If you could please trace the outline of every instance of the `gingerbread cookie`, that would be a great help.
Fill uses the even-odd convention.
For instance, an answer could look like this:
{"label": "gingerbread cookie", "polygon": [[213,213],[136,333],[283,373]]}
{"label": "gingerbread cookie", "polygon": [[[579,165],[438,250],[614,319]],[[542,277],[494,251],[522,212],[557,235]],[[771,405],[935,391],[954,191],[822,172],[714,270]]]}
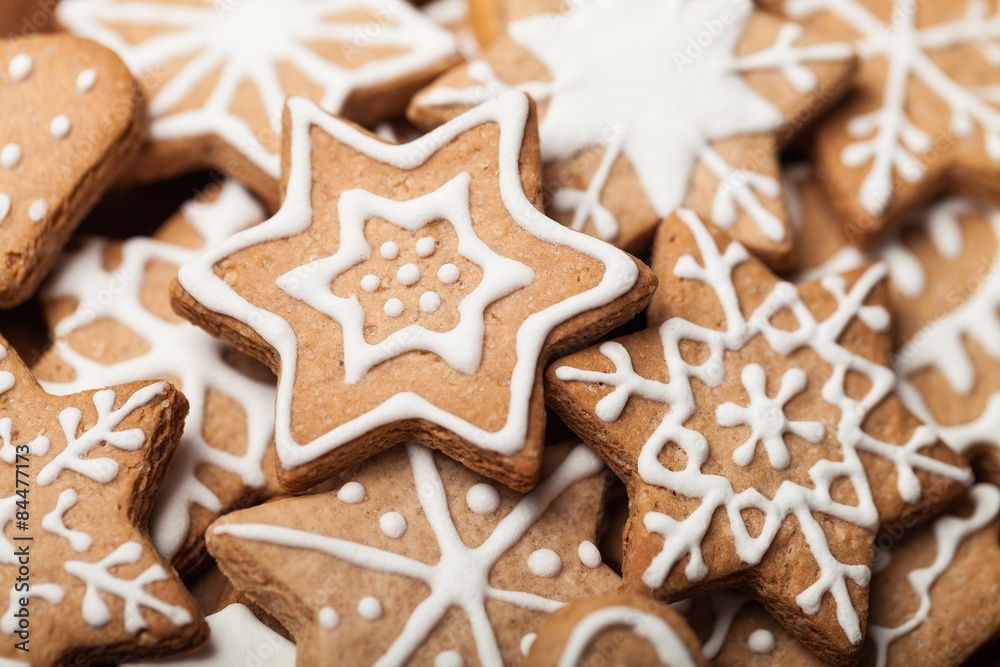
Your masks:
{"label": "gingerbread cookie", "polygon": [[327,110],[369,126],[401,114],[414,91],[460,60],[453,37],[406,3],[396,0],[197,0],[66,0],[58,7],[58,20],[74,33],[95,39],[120,53],[150,98],[148,140],[133,177],[154,181],[199,168],[214,168],[242,180],[274,210],[278,204],[279,154],[282,110],[287,96],[308,96]]}
{"label": "gingerbread cookie", "polygon": [[465,58],[472,58],[480,52],[480,46],[476,38],[471,24],[469,4],[468,0],[432,0],[421,6],[421,11],[430,19],[453,34],[456,40],[458,51]]}
{"label": "gingerbread cookie", "polygon": [[[637,260],[607,244],[565,228],[540,213],[538,146],[534,112],[527,95],[512,92],[407,145],[391,145],[301,99],[290,99],[284,129],[286,194],[277,216],[214,247],[181,269],[172,304],[179,313],[268,364],[279,376],[275,436],[282,486],[300,491],[399,442],[415,441],[438,449],[483,474],[522,491],[534,486],[540,463],[545,418],[540,366],[552,355],[575,349],[631,318],[645,306],[656,284],[651,272]],[[315,166],[339,164],[337,171]]]}
{"label": "gingerbread cookie", "polygon": [[0,41],[0,118],[5,119],[0,134],[0,308],[10,308],[27,299],[36,290],[76,226],[127,166],[139,147],[144,116],[142,98],[126,67],[113,53],[91,41],[66,35],[52,35]]}
{"label": "gingerbread cookie", "polygon": [[797,169],[794,205],[804,261],[801,276],[812,278],[855,267],[869,260],[885,261],[889,276],[890,295],[896,318],[896,348],[893,364],[901,380],[899,394],[909,408],[924,421],[936,426],[943,440],[956,450],[981,460],[992,482],[1000,482],[1000,339],[1000,321],[996,312],[1000,304],[1000,208],[957,197],[941,199],[910,219],[903,233],[864,252],[850,245],[837,224],[832,206],[815,179]]}
{"label": "gingerbread cookie", "polygon": [[224,516],[209,529],[208,546],[231,581],[291,631],[296,638],[299,665],[323,665],[334,654],[345,664],[522,665],[540,621],[570,599],[606,594],[618,588],[621,580],[595,556],[594,540],[608,473],[597,457],[583,445],[554,445],[546,448],[545,478],[532,492],[522,497],[417,444],[398,446],[359,466],[338,491],[283,500]]}
{"label": "gingerbread cookie", "polygon": [[628,587],[674,600],[696,591],[733,585],[745,588],[814,651],[836,664],[848,664],[857,656],[864,634],[873,546],[879,524],[934,511],[958,495],[971,477],[961,458],[938,441],[933,430],[919,423],[892,393],[897,378],[888,367],[892,339],[881,265],[797,287],[780,281],[740,244],[709,228],[691,211],[683,211],[667,220],[658,232],[653,264],[662,283],[649,309],[649,329],[564,358],[547,371],[547,400],[562,418],[601,454],[628,486],[631,503],[623,572]]}
{"label": "gingerbread cookie", "polygon": [[[961,665],[975,650],[1000,630],[1000,585],[998,581],[998,513],[1000,509],[1000,490],[989,484],[977,484],[957,512],[946,514],[908,531],[900,540],[902,525],[879,537],[879,553],[872,581],[868,636],[858,665],[871,666],[928,664]],[[685,614],[704,642],[704,651],[715,666],[747,666],[785,664],[817,666],[826,664],[796,641],[758,604],[737,593],[723,592],[680,603]]]}
{"label": "gingerbread cookie", "polygon": [[207,638],[207,629],[193,599],[149,542],[145,526],[154,498],[174,454],[188,403],[168,382],[126,384],[62,398],[46,395],[14,352],[0,338],[0,455],[4,488],[9,495],[0,500],[0,584],[7,593],[0,618],[1,660],[38,666],[72,664],[80,658],[105,662],[168,655],[197,646]]}
{"label": "gingerbread cookie", "polygon": [[816,133],[815,151],[819,174],[844,227],[855,244],[868,245],[942,189],[997,199],[1000,195],[1000,108],[996,91],[1000,78],[1000,9],[994,0],[928,0],[915,4],[905,0],[769,0],[791,18],[813,20],[841,38],[854,41],[861,63],[855,93],[823,119]]}
{"label": "gingerbread cookie", "polygon": [[675,667],[707,667],[707,662],[701,653],[698,638],[681,616],[662,603],[634,594],[615,594],[571,603],[545,619],[529,654],[528,667],[582,667],[597,664],[632,665]]}
{"label": "gingerbread cookie", "polygon": [[832,42],[809,26],[788,22],[749,3],[727,0],[596,0],[579,4],[565,14],[542,13],[510,24],[508,35],[489,48],[482,57],[442,77],[412,101],[408,114],[419,126],[432,127],[499,92],[514,88],[530,93],[540,105],[540,127],[547,209],[559,221],[636,253],[646,252],[658,221],[681,205],[693,208],[717,226],[727,229],[765,260],[780,265],[789,259],[792,243],[781,198],[777,156],[785,142],[840,95],[855,64],[849,44]]}
{"label": "gingerbread cookie", "polygon": [[223,241],[232,234],[260,222],[265,215],[254,199],[235,183],[229,182],[184,205],[152,238],[135,237],[120,243],[93,238],[67,257],[42,294],[56,343],[33,368],[48,392],[62,394],[101,384],[168,378],[184,392],[192,406],[177,456],[169,471],[151,517],[150,530],[155,547],[185,575],[193,572],[205,557],[204,530],[218,516],[279,490],[274,474],[272,439],[275,392],[269,372],[176,315],[169,306],[169,287],[180,265],[195,258],[202,248]]}
{"label": "gingerbread cookie", "polygon": [[205,618],[212,632],[207,643],[195,653],[185,655],[173,660],[162,660],[146,663],[129,663],[121,667],[213,667],[236,666],[275,667],[296,667],[296,649],[294,644],[261,622],[246,605],[234,603]]}

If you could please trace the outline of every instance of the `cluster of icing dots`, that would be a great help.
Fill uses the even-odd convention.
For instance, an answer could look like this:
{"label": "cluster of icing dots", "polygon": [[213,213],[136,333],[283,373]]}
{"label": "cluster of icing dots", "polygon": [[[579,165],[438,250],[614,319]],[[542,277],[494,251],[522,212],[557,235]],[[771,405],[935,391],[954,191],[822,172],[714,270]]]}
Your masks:
{"label": "cluster of icing dots", "polygon": [[[405,287],[413,286],[422,278],[421,268],[412,262],[406,262],[396,270],[395,279],[397,283]],[[426,290],[419,296],[419,307],[422,312],[429,314],[436,312],[441,304],[441,296],[436,291]],[[437,248],[437,242],[433,237],[423,236],[415,242],[415,254],[422,259],[431,256]],[[458,267],[450,263],[446,263],[437,270],[437,279],[443,284],[452,284],[458,280],[460,273]],[[389,317],[399,317],[405,310],[405,306],[401,299],[392,296],[384,302],[383,311]],[[368,273],[360,279],[361,289],[368,293],[374,293],[383,286],[383,281],[378,275]],[[392,241],[386,241],[379,248],[379,254],[384,260],[393,261],[399,257],[400,251],[398,244]]]}
{"label": "cluster of icing dots", "polygon": [[[19,83],[25,81],[31,74],[34,68],[34,61],[30,55],[21,53],[11,58],[7,70],[11,83]],[[21,164],[24,156],[22,146],[16,142],[10,142],[0,146],[0,169],[13,170]],[[56,140],[65,139],[70,133],[73,124],[66,114],[58,114],[51,119],[49,126],[49,133]],[[91,90],[96,82],[97,74],[94,69],[85,69],[77,76],[76,85],[78,92],[85,93]],[[49,212],[48,203],[43,199],[36,199],[28,206],[28,217],[36,223],[45,219]],[[11,211],[12,201],[9,194],[0,192],[0,222],[3,222]]]}

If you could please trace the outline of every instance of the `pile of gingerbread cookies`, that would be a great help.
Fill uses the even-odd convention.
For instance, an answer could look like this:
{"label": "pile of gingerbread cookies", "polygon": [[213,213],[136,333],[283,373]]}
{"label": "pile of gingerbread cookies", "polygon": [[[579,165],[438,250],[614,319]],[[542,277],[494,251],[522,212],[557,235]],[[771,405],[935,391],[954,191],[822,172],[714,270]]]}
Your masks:
{"label": "pile of gingerbread cookies", "polygon": [[0,12],[0,665],[390,666],[990,665],[1000,622],[1000,1],[992,0],[7,0]]}

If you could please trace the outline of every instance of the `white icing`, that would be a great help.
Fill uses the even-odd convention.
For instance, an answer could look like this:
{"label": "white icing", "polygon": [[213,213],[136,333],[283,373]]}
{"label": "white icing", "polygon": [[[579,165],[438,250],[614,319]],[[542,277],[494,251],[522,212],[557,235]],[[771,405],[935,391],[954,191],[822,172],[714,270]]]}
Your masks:
{"label": "white icing", "polygon": [[[778,182],[768,175],[735,167],[712,148],[712,142],[743,135],[776,131],[785,121],[779,109],[745,82],[744,73],[763,70],[781,72],[800,93],[813,91],[817,80],[805,63],[848,59],[852,54],[848,44],[795,45],[803,30],[796,24],[785,24],[770,47],[748,55],[735,55],[754,8],[751,2],[666,0],[597,0],[577,4],[564,15],[541,13],[511,24],[508,31],[515,42],[544,64],[552,81],[529,81],[515,86],[548,105],[539,127],[544,161],[567,160],[586,148],[602,147],[605,154],[585,190],[564,187],[554,193],[553,207],[574,212],[571,227],[579,230],[591,219],[596,234],[607,241],[618,237],[618,219],[601,202],[613,166],[620,156],[628,159],[657,215],[662,218],[684,202],[693,170],[700,161],[719,181],[712,206],[712,222],[727,229],[736,221],[736,207],[743,209],[771,241],[783,240],[785,229],[759,198],[776,199],[780,194]],[[476,84],[464,89],[437,87],[419,99],[423,105],[474,104],[510,89],[484,61],[474,61],[467,69]]]}
{"label": "white icing", "polygon": [[366,496],[365,488],[361,483],[352,481],[345,484],[338,490],[337,497],[343,502],[350,504],[356,504],[362,502]]}
{"label": "white icing", "polygon": [[[286,199],[280,211],[270,220],[218,244],[180,270],[181,286],[208,309],[248,323],[280,357],[282,373],[279,379],[275,439],[279,460],[287,469],[304,464],[381,425],[411,418],[426,419],[488,450],[509,455],[523,449],[527,427],[528,406],[535,383],[539,354],[549,333],[558,324],[613,301],[633,288],[639,273],[631,257],[593,238],[577,234],[537,212],[522,190],[519,161],[529,103],[524,95],[513,93],[480,106],[407,145],[390,145],[322,112],[316,105],[302,99],[290,98],[291,152]],[[490,121],[499,125],[499,183],[503,203],[521,229],[541,240],[568,247],[602,262],[606,269],[598,284],[528,316],[517,331],[515,346],[516,360],[509,382],[510,399],[502,428],[490,433],[410,392],[401,392],[370,411],[302,445],[293,438],[291,427],[292,398],[297,366],[297,337],[290,324],[279,315],[252,305],[215,274],[212,267],[222,259],[250,246],[304,232],[311,224],[312,147],[310,134],[313,127],[372,157],[400,169],[415,169],[459,135]],[[463,362],[475,368],[482,353],[482,336],[473,335],[442,351],[451,362]],[[399,349],[359,342],[351,349],[371,352],[362,361],[345,354],[345,367],[349,362],[354,370],[382,357],[401,353]],[[348,303],[339,303],[314,273],[315,300],[349,309]],[[354,189],[354,197],[379,202],[380,208],[412,211],[411,202],[385,201]],[[416,330],[405,342],[404,350],[414,349],[415,342],[450,340],[449,333],[426,335]],[[448,183],[456,194],[442,202],[467,201],[468,191],[462,174]],[[465,315],[460,324],[476,334],[484,324]],[[446,216],[454,224],[467,209]],[[357,228],[341,219],[345,233]],[[497,286],[484,279],[481,283],[492,292]],[[444,346],[434,343],[435,351]]]}
{"label": "white icing", "polygon": [[434,667],[464,667],[464,661],[460,654],[453,650],[449,650],[439,653],[435,658]]}
{"label": "white icing", "polygon": [[765,654],[769,653],[774,649],[775,643],[775,637],[771,632],[765,629],[756,629],[747,637],[747,646],[752,653],[759,654]]}
{"label": "white icing", "polygon": [[576,446],[554,472],[520,500],[477,547],[469,547],[460,536],[450,511],[446,489],[431,451],[418,445],[406,444],[406,448],[420,502],[440,549],[440,555],[432,565],[401,554],[342,539],[276,525],[231,523],[215,527],[214,534],[320,552],[372,571],[402,575],[426,583],[431,593],[417,606],[402,632],[377,662],[385,666],[406,664],[452,608],[464,611],[471,625],[480,665],[503,665],[502,653],[485,607],[489,601],[499,601],[532,611],[550,613],[561,607],[563,603],[526,592],[500,589],[490,585],[490,574],[496,563],[514,547],[545,513],[549,506],[571,486],[602,471],[604,465],[585,445]]}
{"label": "white icing", "polygon": [[383,609],[380,601],[374,597],[369,596],[361,599],[358,604],[357,610],[360,617],[368,621],[375,621],[380,619],[383,613]]}
{"label": "white icing", "polygon": [[547,578],[555,577],[562,571],[562,561],[558,553],[550,549],[545,548],[536,550],[529,556],[528,563],[529,570],[537,576]]}
{"label": "white icing", "polygon": [[380,247],[380,255],[387,260],[393,260],[397,258],[399,253],[398,245],[396,243],[389,241],[391,242],[384,242]]}
{"label": "white icing", "polygon": [[433,254],[436,248],[436,243],[434,238],[430,237],[422,237],[417,240],[415,247],[416,252],[419,257],[425,258]]}
{"label": "white icing", "polygon": [[712,631],[710,636],[702,646],[702,651],[707,660],[712,660],[718,656],[725,642],[736,615],[742,607],[750,598],[744,594],[728,590],[710,592],[707,597],[712,608],[714,618]]}
{"label": "white icing", "polygon": [[[168,377],[175,379],[189,401],[190,408],[178,451],[164,481],[149,524],[154,544],[167,559],[176,555],[188,537],[192,506],[197,505],[217,515],[223,509],[220,498],[194,474],[198,467],[207,464],[238,476],[245,486],[258,489],[265,483],[262,461],[272,436],[274,388],[237,372],[225,359],[230,348],[191,324],[164,320],[142,305],[143,277],[148,263],[159,261],[178,266],[195,257],[198,251],[137,236],[121,244],[121,264],[111,272],[105,270],[103,260],[108,242],[92,238],[62,263],[44,292],[45,299],[74,298],[78,303],[76,310],[56,324],[54,331],[59,357],[75,370],[74,381],[62,383],[42,382],[48,392],[68,395],[89,387]],[[230,181],[222,187],[216,200],[206,203],[190,202],[183,207],[184,216],[208,245],[260,220],[262,212],[255,200],[241,187]],[[76,351],[67,341],[73,332],[101,318],[124,324],[147,342],[149,349],[142,354],[112,365],[101,364]],[[245,452],[239,456],[211,446],[205,439],[203,431],[208,394],[214,390],[234,399],[245,412],[247,443]]]}
{"label": "white icing", "polygon": [[[454,369],[467,374],[475,373],[482,358],[485,328],[484,311],[494,301],[530,284],[535,272],[519,262],[502,257],[478,237],[473,226],[469,205],[470,174],[462,173],[431,193],[406,201],[395,201],[360,190],[345,190],[338,203],[340,230],[339,247],[335,254],[308,264],[279,278],[276,284],[289,294],[341,323],[343,327],[345,380],[351,384],[359,382],[373,366],[408,351],[423,350],[434,352]],[[417,323],[405,327],[372,344],[365,339],[365,312],[354,294],[344,298],[335,294],[328,287],[336,277],[366,260],[372,252],[364,235],[365,223],[372,218],[380,218],[412,233],[435,221],[444,219],[451,223],[459,239],[459,253],[482,268],[483,278],[475,289],[463,297],[458,306],[460,321],[453,329],[444,332],[428,329]],[[397,280],[405,286],[419,280],[419,268],[411,263],[399,268]],[[394,297],[385,304],[385,313],[391,317],[399,316],[404,310],[404,302]],[[393,257],[397,246],[392,243]]]}
{"label": "white icing", "polygon": [[[920,157],[927,152],[932,161],[937,150],[934,133],[947,129],[957,138],[968,138],[981,131],[985,154],[994,161],[1000,160],[1000,112],[968,77],[953,76],[940,65],[939,56],[965,46],[975,47],[993,67],[1000,64],[1000,54],[995,43],[1000,37],[1000,12],[989,13],[989,6],[980,0],[965,0],[966,14],[960,18],[931,23],[917,21],[918,8],[908,0],[892,0],[891,22],[885,22],[859,0],[785,0],[784,7],[793,17],[807,16],[819,11],[831,11],[858,32],[857,51],[863,61],[884,60],[882,91],[871,91],[870,95],[881,98],[880,106],[864,113],[858,113],[848,120],[845,128],[853,141],[845,146],[840,157],[846,168],[867,168],[858,193],[858,201],[872,215],[881,215],[893,201],[895,176],[910,182],[921,181],[927,173]],[[947,128],[919,127],[908,109],[914,84],[935,96],[948,109],[950,120]]]}
{"label": "white icing", "polygon": [[479,515],[487,515],[492,514],[499,509],[501,500],[500,495],[496,488],[492,485],[487,483],[479,483],[472,486],[468,491],[466,497],[466,501],[470,510]]}
{"label": "white icing", "polygon": [[593,568],[599,567],[603,561],[600,552],[595,544],[588,540],[581,542],[578,548],[578,556],[580,560],[586,567]]}
{"label": "white icing", "polygon": [[11,200],[10,196],[5,193],[0,193],[0,222],[4,221],[9,213],[11,208]]}
{"label": "white icing", "polygon": [[629,606],[603,607],[590,613],[578,621],[567,639],[560,657],[557,663],[558,667],[576,667],[583,664],[585,653],[596,637],[606,630],[622,626],[630,628],[635,635],[647,641],[653,648],[660,664],[672,667],[693,667],[697,664],[686,645],[672,626],[658,616]]}
{"label": "white icing", "polygon": [[48,205],[46,201],[42,199],[37,199],[31,203],[28,210],[28,214],[30,219],[35,222],[40,222],[48,215]]}
{"label": "white icing", "polygon": [[338,627],[340,619],[339,615],[333,607],[325,606],[319,610],[318,616],[318,620],[320,624],[324,629],[331,630]]}
{"label": "white icing", "polygon": [[296,651],[295,645],[260,621],[244,604],[234,603],[206,617],[211,633],[208,642],[201,648],[193,653],[187,653],[176,658],[145,663],[126,663],[123,667],[295,667]]}
{"label": "white icing", "polygon": [[[258,137],[270,131],[278,132],[286,96],[279,66],[289,66],[301,73],[318,92],[316,101],[325,109],[337,114],[354,91],[382,86],[413,76],[451,57],[457,51],[453,37],[406,3],[390,0],[242,0],[219,5],[211,0],[203,0],[196,5],[179,7],[165,0],[75,0],[58,5],[58,20],[71,31],[97,41],[117,52],[140,81],[182,65],[149,98],[150,136],[154,141],[189,139],[209,135],[219,136],[274,178],[279,176],[280,158],[266,148]],[[271,127],[255,127],[235,109],[237,93],[247,85],[261,104]],[[337,44],[336,51],[357,67],[343,67],[323,56],[316,43]],[[201,85],[215,81],[205,102],[188,109],[184,104]],[[125,38],[128,30],[167,26],[144,40],[134,41]],[[385,56],[369,59],[359,57],[369,47],[389,50]],[[358,12],[379,17],[374,31],[371,19],[351,20],[343,17]]]}
{"label": "white icing", "polygon": [[80,497],[74,489],[64,489],[58,497],[56,507],[50,512],[44,516],[41,523],[42,529],[67,540],[74,551],[81,552],[87,551],[92,543],[92,538],[87,532],[69,529],[64,523],[64,515],[78,503]]}
{"label": "white icing", "polygon": [[428,291],[421,294],[419,301],[419,305],[422,311],[429,314],[436,312],[441,304],[441,299],[440,295],[432,291]]}
{"label": "white icing", "polygon": [[53,118],[50,124],[50,133],[53,138],[59,139],[63,139],[69,134],[72,125],[70,120],[67,115],[60,114]]}
{"label": "white icing", "polygon": [[527,633],[522,639],[520,643],[520,649],[521,653],[524,657],[528,656],[532,646],[537,639],[537,633]]}
{"label": "white icing", "polygon": [[17,628],[18,620],[14,615],[15,610],[19,608],[19,598],[25,597],[33,600],[37,598],[54,605],[62,602],[65,596],[65,591],[61,586],[51,583],[31,583],[30,590],[21,592],[12,586],[8,596],[9,603],[7,610],[0,620],[0,630],[6,634],[13,634]]}
{"label": "white icing", "polygon": [[92,627],[99,628],[106,626],[112,619],[111,611],[106,602],[104,596],[118,597],[124,604],[123,619],[125,631],[134,635],[147,628],[147,621],[142,611],[143,607],[164,616],[174,625],[183,626],[193,621],[190,613],[183,607],[167,603],[146,591],[145,587],[168,578],[168,574],[161,565],[153,565],[131,580],[122,579],[111,573],[112,569],[122,565],[138,563],[144,549],[139,542],[130,541],[123,544],[98,562],[67,561],[64,566],[66,572],[82,581],[86,586],[83,598],[81,611],[84,621]]}
{"label": "white icing", "polygon": [[95,84],[97,79],[97,70],[88,68],[80,72],[76,80],[76,87],[79,93],[89,92]]}
{"label": "white icing", "polygon": [[407,526],[405,518],[397,512],[388,512],[380,517],[379,523],[381,531],[388,537],[396,539],[401,537],[405,534]]}
{"label": "white icing", "polygon": [[34,63],[32,57],[27,54],[21,53],[15,55],[8,64],[8,75],[13,82],[18,82],[22,81],[29,76],[33,68]]}
{"label": "white icing", "polygon": [[9,143],[0,150],[0,166],[6,169],[12,169],[19,165],[22,158],[22,150],[19,144],[15,143]]}
{"label": "white icing", "polygon": [[437,276],[440,281],[445,284],[451,284],[458,280],[460,273],[458,267],[451,263],[447,263],[438,268]]}
{"label": "white icing", "polygon": [[934,561],[928,566],[911,571],[907,576],[907,580],[920,601],[918,609],[903,624],[890,628],[871,623],[868,628],[868,638],[876,647],[876,663],[878,667],[884,667],[887,663],[887,653],[893,642],[911,632],[928,620],[932,610],[931,589],[935,582],[951,565],[961,544],[964,539],[988,526],[1000,512],[1000,489],[989,484],[978,484],[970,490],[969,495],[974,504],[973,513],[967,517],[948,514],[934,520],[933,531],[937,550]]}
{"label": "white icing", "polygon": [[[726,511],[737,556],[746,564],[757,564],[764,557],[787,517],[795,517],[818,567],[819,578],[796,597],[804,613],[816,614],[825,595],[830,594],[836,604],[839,624],[853,645],[862,640],[859,618],[849,595],[848,580],[866,587],[871,573],[867,564],[843,563],[834,556],[817,513],[875,531],[880,523],[860,452],[892,461],[896,471],[898,493],[907,503],[919,500],[922,492],[917,470],[969,483],[970,473],[919,453],[921,449],[937,441],[933,428],[918,426],[903,445],[883,442],[861,429],[868,414],[896,388],[894,372],[842,347],[837,340],[855,317],[874,330],[885,331],[890,321],[884,308],[864,304],[886,273],[882,264],[869,267],[849,289],[841,276],[828,276],[821,283],[837,305],[835,311],[820,322],[802,300],[796,288],[780,281],[747,318],[731,275],[734,268],[750,259],[744,246],[732,241],[723,253],[704,224],[691,211],[681,210],[678,215],[693,235],[702,259],[701,265],[690,255],[679,258],[672,270],[681,279],[701,281],[715,292],[725,318],[722,332],[675,316],[659,326],[668,384],[643,378],[634,371],[628,351],[619,342],[606,342],[599,348],[615,366],[615,372],[607,373],[562,366],[555,373],[560,380],[600,383],[613,389],[597,403],[596,414],[602,421],[617,421],[630,397],[639,396],[670,405],[670,409],[642,449],[637,466],[640,478],[647,483],[702,502],[683,520],[650,511],[640,518],[648,531],[664,536],[663,547],[641,577],[647,587],[657,589],[680,561],[688,556],[685,574],[690,581],[699,581],[708,575],[701,544],[718,509]],[[697,408],[691,383],[695,378],[711,387],[719,387],[725,379],[723,359],[727,352],[739,350],[760,335],[777,355],[785,356],[806,347],[833,368],[821,391],[823,399],[840,410],[836,433],[841,461],[820,460],[809,469],[810,487],[785,479],[770,500],[753,487],[737,493],[727,477],[701,471],[711,452],[705,436],[684,426]],[[686,454],[686,468],[678,471],[667,469],[659,460],[660,452],[667,446],[677,446]],[[687,363],[679,349],[684,340],[704,344],[710,357],[695,367]],[[862,398],[852,398],[844,387],[848,371],[865,376],[871,384]],[[830,490],[836,481],[848,482],[857,499],[855,504],[840,503],[832,499]],[[759,535],[751,535],[740,513],[749,508],[757,509],[765,516]],[[778,329],[771,320],[778,311],[788,311],[798,323],[792,330]],[[788,452],[774,447],[767,454],[780,460]],[[819,435],[816,425],[804,427],[808,435]],[[784,393],[796,393],[795,377]],[[760,400],[752,401],[749,410],[761,410]],[[767,421],[758,416],[751,423]]]}
{"label": "white icing", "polygon": [[[13,421],[8,417],[2,417],[0,421],[0,459],[11,465],[15,464],[18,448],[26,448],[30,456],[42,456],[48,452],[50,445],[49,439],[43,435],[39,435],[27,443],[14,443],[12,439]],[[7,379],[13,386],[13,375],[6,375],[0,374],[0,380]]]}
{"label": "white icing", "polygon": [[381,282],[377,275],[367,274],[362,279],[360,284],[363,290],[370,293],[375,292],[380,286]]}

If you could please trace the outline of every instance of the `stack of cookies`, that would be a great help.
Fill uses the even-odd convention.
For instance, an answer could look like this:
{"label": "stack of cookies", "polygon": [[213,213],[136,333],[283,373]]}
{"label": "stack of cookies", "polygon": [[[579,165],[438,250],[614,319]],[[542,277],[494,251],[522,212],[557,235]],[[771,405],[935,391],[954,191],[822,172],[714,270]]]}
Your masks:
{"label": "stack of cookies", "polygon": [[1000,0],[14,0],[0,9],[0,590],[0,665],[424,666],[989,665],[1000,629]]}

